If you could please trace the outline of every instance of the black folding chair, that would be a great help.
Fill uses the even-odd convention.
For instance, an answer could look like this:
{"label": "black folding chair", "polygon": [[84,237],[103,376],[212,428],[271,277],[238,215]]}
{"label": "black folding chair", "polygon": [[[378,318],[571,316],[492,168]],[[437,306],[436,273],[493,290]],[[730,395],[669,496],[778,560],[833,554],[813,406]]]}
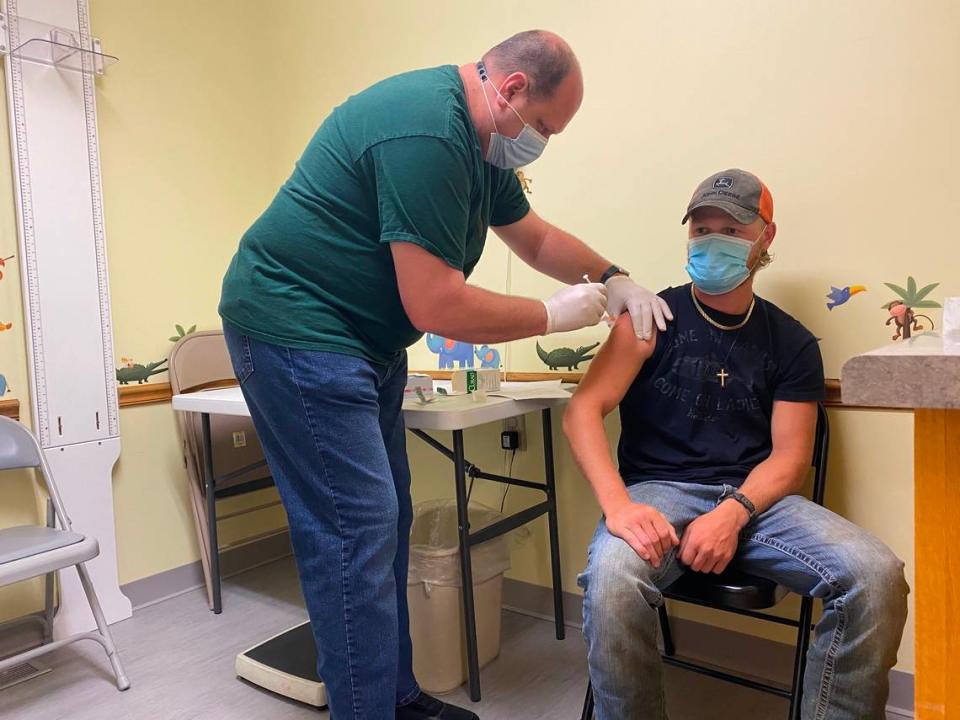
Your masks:
{"label": "black folding chair", "polygon": [[[763,611],[774,607],[789,594],[788,590],[772,581],[742,572],[733,566],[720,575],[692,572],[687,572],[662,592],[669,599],[725,611],[765,621],[797,628],[794,666],[790,689],[724,671],[677,656],[665,605],[658,610],[664,645],[663,661],[668,664],[785,698],[790,701],[789,720],[800,719],[802,688],[812,622],[813,598],[802,597],[798,619],[784,618]],[[829,424],[825,409],[822,404],[818,406],[818,417],[813,458],[814,479],[811,499],[819,505],[823,505],[829,444]],[[589,683],[580,720],[592,720],[594,708],[593,686]]]}

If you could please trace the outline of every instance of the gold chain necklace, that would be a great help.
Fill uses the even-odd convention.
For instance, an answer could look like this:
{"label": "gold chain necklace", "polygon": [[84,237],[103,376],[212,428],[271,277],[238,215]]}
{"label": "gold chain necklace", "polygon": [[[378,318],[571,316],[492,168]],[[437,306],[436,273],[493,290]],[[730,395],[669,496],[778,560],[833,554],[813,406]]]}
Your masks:
{"label": "gold chain necklace", "polygon": [[[725,331],[737,331],[744,327],[749,321],[755,306],[756,299],[754,295],[744,320],[732,326],[724,325],[716,321],[707,314],[701,306],[695,294],[694,285],[691,283],[691,296],[695,306],[703,319],[716,328]],[[725,369],[726,364],[738,339],[739,332],[735,338],[729,349],[726,357],[721,364],[721,370],[715,375],[719,378],[721,389],[725,389],[725,380],[731,376]]]}
{"label": "gold chain necklace", "polygon": [[756,298],[754,295],[746,315],[742,321],[734,325],[727,326],[720,323],[709,316],[704,310],[700,304],[696,296],[693,283],[691,285],[691,296],[695,306],[701,316],[710,324],[716,328],[721,330],[728,331],[738,330],[745,326],[749,321],[755,308]]}

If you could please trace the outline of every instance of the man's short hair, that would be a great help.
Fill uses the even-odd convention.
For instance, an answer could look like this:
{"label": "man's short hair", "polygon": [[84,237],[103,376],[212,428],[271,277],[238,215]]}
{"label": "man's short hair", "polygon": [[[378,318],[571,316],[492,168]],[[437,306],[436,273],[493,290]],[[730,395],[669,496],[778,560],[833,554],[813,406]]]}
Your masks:
{"label": "man's short hair", "polygon": [[543,99],[550,98],[560,84],[568,74],[576,61],[573,52],[567,44],[555,35],[541,30],[530,30],[515,34],[489,50],[483,56],[484,64],[490,69],[504,73],[523,72],[528,76],[530,86],[528,92],[532,98]]}

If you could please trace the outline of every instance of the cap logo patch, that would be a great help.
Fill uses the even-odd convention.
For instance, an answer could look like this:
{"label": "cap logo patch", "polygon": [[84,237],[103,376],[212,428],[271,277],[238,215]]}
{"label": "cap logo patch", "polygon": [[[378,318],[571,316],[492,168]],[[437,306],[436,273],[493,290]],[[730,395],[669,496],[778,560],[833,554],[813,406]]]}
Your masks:
{"label": "cap logo patch", "polygon": [[713,185],[714,189],[727,189],[732,187],[734,181],[732,177],[724,176],[716,179]]}

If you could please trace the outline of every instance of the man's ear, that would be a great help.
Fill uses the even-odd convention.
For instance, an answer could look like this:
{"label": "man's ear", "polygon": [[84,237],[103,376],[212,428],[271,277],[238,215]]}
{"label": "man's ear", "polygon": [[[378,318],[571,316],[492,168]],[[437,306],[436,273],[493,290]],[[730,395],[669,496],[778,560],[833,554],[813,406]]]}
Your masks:
{"label": "man's ear", "polygon": [[764,248],[765,250],[769,248],[772,244],[776,235],[777,227],[775,223],[771,222],[766,226],[765,233],[766,238]]}
{"label": "man's ear", "polygon": [[501,88],[501,93],[507,101],[512,101],[513,97],[519,93],[528,90],[529,82],[525,72],[516,71],[506,77]]}

